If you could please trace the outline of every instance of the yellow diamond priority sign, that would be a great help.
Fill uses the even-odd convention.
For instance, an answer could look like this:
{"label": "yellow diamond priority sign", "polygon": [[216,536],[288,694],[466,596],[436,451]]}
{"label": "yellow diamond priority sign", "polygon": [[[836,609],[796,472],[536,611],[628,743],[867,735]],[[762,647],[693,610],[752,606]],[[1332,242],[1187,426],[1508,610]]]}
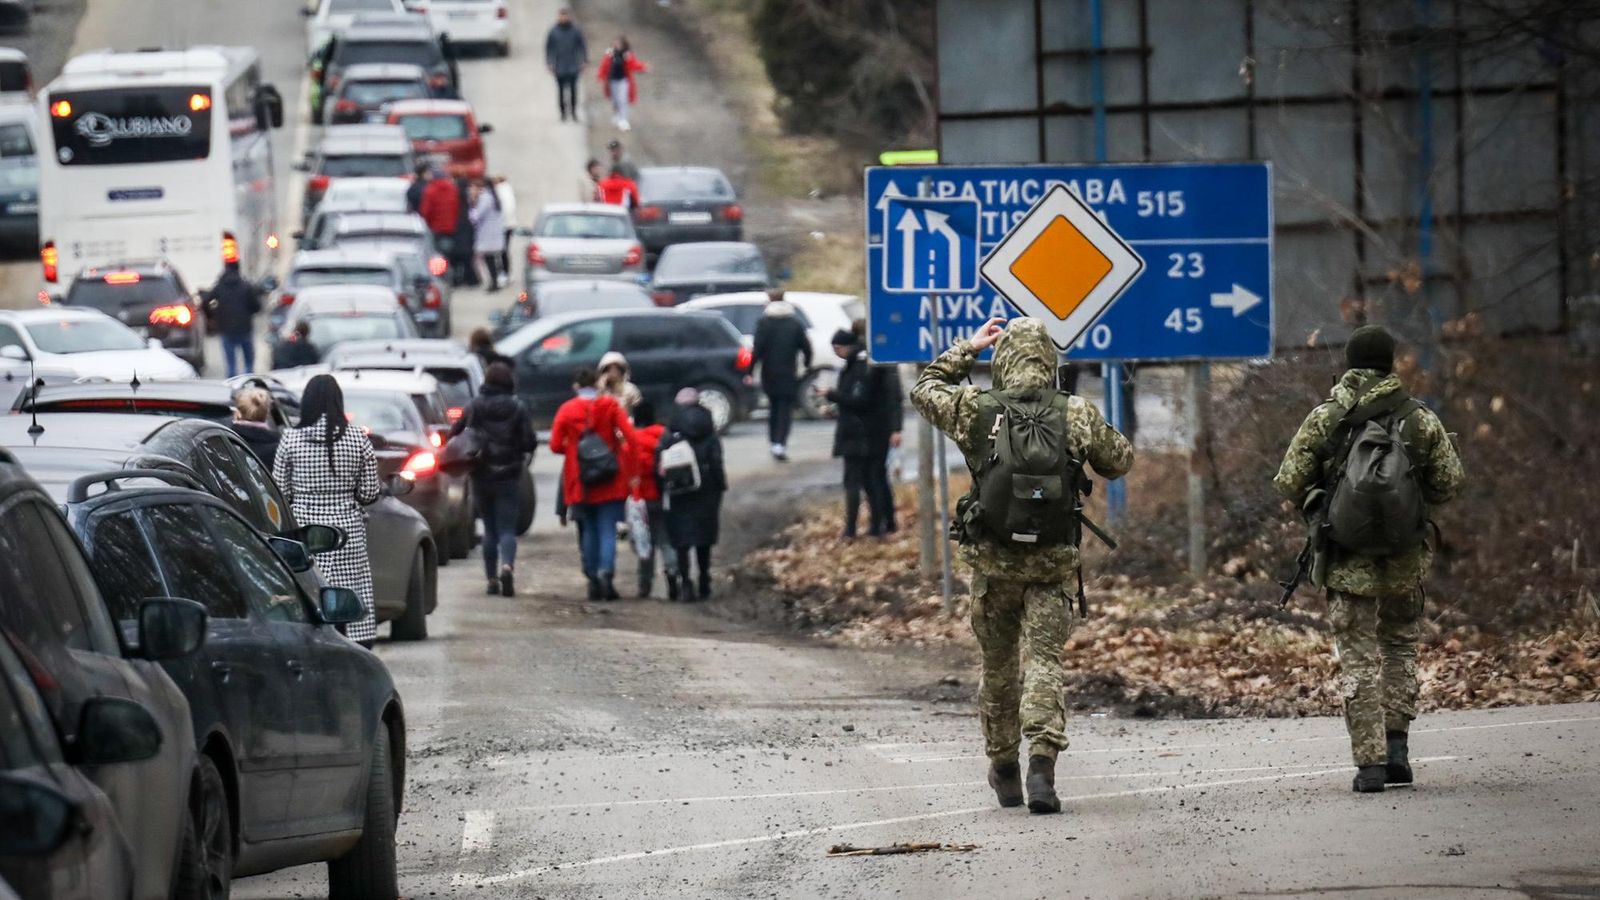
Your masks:
{"label": "yellow diamond priority sign", "polygon": [[1042,320],[1056,345],[1066,351],[1144,270],[1144,260],[1066,187],[1058,185],[1047,192],[989,254],[980,267],[982,276],[1021,313]]}

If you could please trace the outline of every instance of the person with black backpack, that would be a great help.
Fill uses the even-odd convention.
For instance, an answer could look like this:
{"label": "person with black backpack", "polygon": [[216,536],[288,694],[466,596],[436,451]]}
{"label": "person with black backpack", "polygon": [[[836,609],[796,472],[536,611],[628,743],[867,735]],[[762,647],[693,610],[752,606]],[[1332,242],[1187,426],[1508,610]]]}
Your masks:
{"label": "person with black backpack", "polygon": [[633,440],[633,429],[625,412],[615,399],[597,391],[598,374],[587,366],[576,373],[574,384],[575,397],[566,401],[557,411],[550,432],[550,451],[564,455],[561,489],[570,516],[579,524],[583,571],[588,583],[588,600],[616,600],[621,598],[614,585],[617,527],[623,519],[630,481],[622,463],[627,445]]}
{"label": "person with black backpack", "polygon": [[[665,496],[667,536],[677,553],[676,590],[669,589],[669,594],[686,600],[710,598],[712,589],[711,566],[712,547],[719,542],[721,502],[728,486],[721,442],[709,411],[698,403],[698,393],[692,388],[685,388],[677,395],[666,433],[659,442],[656,453],[656,466],[660,486]],[[699,569],[697,592],[691,587],[690,572],[691,554]]]}
{"label": "person with black backpack", "polygon": [[[1423,602],[1422,584],[1432,560],[1430,508],[1453,498],[1465,478],[1460,459],[1438,416],[1408,394],[1393,369],[1397,341],[1379,325],[1355,329],[1345,347],[1347,370],[1335,385],[1330,399],[1313,409],[1294,436],[1274,481],[1276,490],[1305,513],[1311,532],[1302,558],[1314,585],[1328,591],[1346,722],[1357,772],[1351,788],[1357,792],[1382,792],[1387,784],[1412,784],[1408,735],[1418,702],[1416,656]],[[1287,601],[1300,574],[1284,594]]]}
{"label": "person with black backpack", "polygon": [[[1121,478],[1133,464],[1133,449],[1088,400],[1056,390],[1059,355],[1042,322],[1033,318],[991,319],[968,340],[960,340],[925,369],[910,394],[914,406],[925,419],[956,442],[973,474],[973,488],[958,504],[951,535],[959,541],[962,559],[973,569],[971,623],[981,651],[980,718],[990,765],[988,780],[1003,808],[1022,805],[1025,791],[1018,758],[1021,737],[1028,739],[1027,805],[1033,813],[1054,813],[1061,809],[1054,785],[1056,755],[1068,746],[1062,690],[1064,676],[1060,656],[1074,623],[1073,600],[1084,615],[1078,542],[1084,527],[1104,535],[1082,515],[1082,499],[1090,487],[1085,465],[1106,479]],[[981,353],[993,346],[992,390],[963,384]],[[1019,674],[1019,640],[1026,643],[1026,669]]]}
{"label": "person with black backpack", "polygon": [[514,596],[514,575],[520,505],[520,479],[539,443],[530,415],[515,394],[512,368],[505,362],[496,362],[489,364],[482,387],[450,430],[451,443],[446,445],[446,457],[450,456],[456,437],[470,431],[469,441],[474,445],[470,471],[472,492],[484,529],[482,553],[489,595]]}

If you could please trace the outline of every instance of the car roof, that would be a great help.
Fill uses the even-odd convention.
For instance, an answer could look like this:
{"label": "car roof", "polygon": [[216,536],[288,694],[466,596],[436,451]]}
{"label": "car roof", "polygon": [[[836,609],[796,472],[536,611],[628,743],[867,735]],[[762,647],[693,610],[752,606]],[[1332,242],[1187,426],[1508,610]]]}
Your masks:
{"label": "car roof", "polygon": [[412,394],[429,394],[438,390],[438,381],[428,373],[410,370],[366,369],[346,369],[332,372],[333,376],[346,391],[391,391]]}
{"label": "car roof", "polygon": [[[6,102],[0,104],[0,121],[11,122],[20,122],[29,126],[31,132],[37,119],[37,114],[32,104],[10,99],[9,94]],[[5,62],[1,58],[0,62]]]}
{"label": "car roof", "polygon": [[[738,291],[719,294],[702,295],[680,305],[686,307],[705,308],[750,303],[769,303],[769,294],[765,291]],[[859,297],[848,294],[821,292],[809,292],[786,290],[783,295],[785,300],[804,305],[810,304],[833,303],[842,306],[847,303],[859,301]]]}
{"label": "car roof", "polygon": [[[48,385],[38,388],[35,395],[40,402],[51,403],[76,399],[126,398],[134,405],[141,398],[187,400],[209,403],[219,402],[230,404],[234,389],[225,382],[206,379],[184,379],[178,380],[142,381],[137,389],[127,382],[98,380],[56,385]],[[19,398],[18,408],[25,408],[25,402]]]}
{"label": "car roof", "polygon": [[423,68],[414,64],[398,63],[362,63],[349,66],[345,69],[340,81],[341,86],[352,81],[371,80],[410,80],[425,81],[428,75]]}
{"label": "car roof", "polygon": [[598,292],[603,289],[608,291],[617,290],[633,291],[648,297],[648,293],[636,283],[617,279],[558,279],[539,283],[536,288],[536,293],[540,296],[563,293]]}
{"label": "car roof", "polygon": [[450,339],[407,338],[388,340],[367,340],[343,342],[330,350],[326,359],[330,365],[361,368],[348,362],[354,360],[392,362],[426,366],[467,365],[473,356],[469,350],[459,342]]}
{"label": "car roof", "polygon": [[427,232],[427,225],[417,214],[409,212],[383,212],[350,212],[340,213],[334,225],[335,233],[376,229],[401,234],[423,234]]}
{"label": "car roof", "polygon": [[358,13],[343,34],[342,41],[379,41],[400,38],[410,40],[437,40],[428,18],[411,13],[377,13]]}
{"label": "car roof", "polygon": [[17,61],[28,62],[28,57],[24,52],[18,49],[10,47],[0,47],[0,61],[13,62]]}
{"label": "car roof", "polygon": [[640,168],[641,176],[648,173],[661,173],[672,172],[716,174],[726,179],[726,175],[720,168],[705,166],[692,166],[682,165],[680,166],[645,166]]}
{"label": "car roof", "polygon": [[291,260],[290,271],[311,267],[326,268],[343,266],[368,268],[376,266],[387,268],[392,264],[393,254],[378,248],[357,243],[350,245],[342,245],[330,248],[298,251]]}
{"label": "car roof", "polygon": [[330,183],[321,203],[325,204],[334,199],[352,199],[341,196],[346,194],[363,197],[374,195],[381,196],[395,196],[403,198],[411,183],[407,179],[396,177],[360,176],[341,178]]}
{"label": "car roof", "polygon": [[150,258],[119,261],[85,267],[73,279],[102,277],[105,273],[116,272],[138,272],[141,276],[176,275],[176,270],[167,260],[160,258]]}
{"label": "car roof", "polygon": [[[124,456],[137,451],[157,433],[182,420],[148,415],[107,413],[86,414],[64,413],[42,413],[36,416],[9,415],[0,417],[0,444],[19,454],[26,453],[29,448],[70,448],[105,451],[109,453],[122,452]],[[40,434],[30,435],[28,431],[34,421],[44,429]]]}
{"label": "car roof", "polygon": [[9,321],[24,325],[32,323],[42,323],[73,319],[80,320],[110,318],[100,311],[79,307],[75,308],[57,305],[16,310],[0,310],[0,321]]}
{"label": "car roof", "polygon": [[319,152],[325,155],[337,155],[341,153],[375,153],[392,152],[399,154],[409,151],[411,144],[402,127],[397,125],[383,125],[357,124],[332,126],[326,129],[319,144]]}
{"label": "car roof", "polygon": [[[722,324],[727,321],[715,312],[684,311],[679,308],[657,308],[648,309],[596,310],[554,314],[534,319],[496,342],[496,349],[503,353],[518,353],[540,336],[549,334],[562,327],[581,322],[598,319],[637,318],[643,317],[674,320],[693,319],[709,320]],[[528,337],[517,340],[522,334]]]}
{"label": "car roof", "polygon": [[322,285],[307,287],[297,292],[294,308],[299,319],[311,313],[322,314],[383,312],[393,313],[400,309],[393,290],[384,286],[350,284],[346,285]]}
{"label": "car roof", "polygon": [[472,115],[474,111],[472,104],[464,100],[435,98],[415,98],[396,101],[389,104],[388,110],[391,115]]}
{"label": "car roof", "polygon": [[546,215],[572,213],[601,214],[625,218],[629,215],[625,207],[613,204],[573,202],[546,203],[538,213],[542,217]]}
{"label": "car roof", "polygon": [[747,251],[755,255],[761,255],[760,249],[754,243],[735,241],[699,241],[678,243],[670,245],[662,251],[663,255],[670,253],[678,255],[690,248],[712,250],[740,250]]}

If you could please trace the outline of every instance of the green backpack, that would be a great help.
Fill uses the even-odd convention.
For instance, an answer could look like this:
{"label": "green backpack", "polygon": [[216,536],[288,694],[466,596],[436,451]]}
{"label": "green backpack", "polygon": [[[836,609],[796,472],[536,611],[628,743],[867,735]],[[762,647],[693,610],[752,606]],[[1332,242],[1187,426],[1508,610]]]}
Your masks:
{"label": "green backpack", "polygon": [[1081,498],[1091,490],[1082,459],[1076,457],[1069,446],[1067,414],[1069,394],[1052,391],[1018,391],[992,390],[979,394],[977,415],[969,438],[975,454],[968,461],[973,474],[973,489],[959,502],[953,529],[958,540],[968,541],[981,536],[998,542],[1043,547],[1079,544],[1081,536]]}
{"label": "green backpack", "polygon": [[1380,557],[1408,551],[1424,542],[1428,528],[1428,511],[1408,449],[1407,419],[1423,406],[1403,391],[1397,391],[1351,409],[1340,419],[1323,450],[1326,476],[1328,537],[1341,548],[1368,556]]}

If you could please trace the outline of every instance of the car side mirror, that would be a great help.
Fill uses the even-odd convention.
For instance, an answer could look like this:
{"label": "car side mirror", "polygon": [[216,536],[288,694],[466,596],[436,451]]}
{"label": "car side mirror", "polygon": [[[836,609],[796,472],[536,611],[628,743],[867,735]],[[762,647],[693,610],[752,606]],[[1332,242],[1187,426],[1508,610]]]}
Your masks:
{"label": "car side mirror", "polygon": [[361,620],[367,613],[359,596],[353,589],[329,586],[321,589],[320,594],[319,613],[323,622],[329,624],[347,624]]}
{"label": "car side mirror", "polygon": [[342,548],[346,544],[347,534],[342,529],[332,526],[317,524],[308,524],[282,533],[280,536],[301,544],[306,551],[312,554],[328,552]]}
{"label": "car side mirror", "polygon": [[306,572],[313,568],[313,560],[305,545],[298,541],[285,537],[273,536],[268,538],[268,542],[276,554],[292,572],[297,574]]}
{"label": "car side mirror", "polygon": [[488,123],[480,123],[478,126],[478,130],[479,134],[487,134],[493,132],[494,129],[492,125]]}
{"label": "car side mirror", "polygon": [[515,236],[526,238],[532,238],[534,235],[534,229],[530,226],[517,226],[512,229]]}
{"label": "car side mirror", "polygon": [[140,605],[138,615],[139,657],[149,660],[161,660],[181,658],[194,652],[202,646],[206,638],[207,615],[205,608],[197,602],[180,598],[158,597],[144,600]]}
{"label": "car side mirror", "polygon": [[124,698],[101,696],[84,701],[77,736],[72,746],[72,762],[81,765],[104,765],[145,760],[155,756],[161,747],[163,738],[160,728],[153,716],[140,704]]}
{"label": "car side mirror", "polygon": [[77,809],[68,797],[51,784],[24,778],[8,773],[0,773],[0,856],[35,857],[51,854],[65,843],[77,819]]}
{"label": "car side mirror", "polygon": [[402,497],[411,493],[415,487],[414,478],[408,478],[398,472],[389,476],[386,480],[385,489],[389,496],[396,497]]}
{"label": "car side mirror", "polygon": [[304,18],[313,18],[316,14],[316,10],[308,7],[301,7],[299,11],[299,15]]}
{"label": "car side mirror", "polygon": [[297,172],[308,173],[311,167],[310,160],[304,160],[297,161],[291,164],[291,169]]}
{"label": "car side mirror", "polygon": [[16,361],[27,361],[29,358],[27,351],[21,346],[16,344],[9,344],[0,348],[0,358],[10,359]]}

